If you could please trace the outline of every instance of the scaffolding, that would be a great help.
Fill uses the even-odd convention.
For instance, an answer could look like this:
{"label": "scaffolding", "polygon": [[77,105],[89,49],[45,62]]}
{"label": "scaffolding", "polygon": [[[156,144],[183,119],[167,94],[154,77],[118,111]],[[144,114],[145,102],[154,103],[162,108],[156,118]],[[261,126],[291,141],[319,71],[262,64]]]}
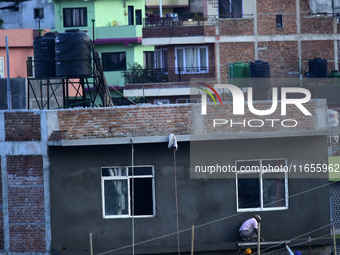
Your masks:
{"label": "scaffolding", "polygon": [[[28,84],[27,96],[28,100],[28,109],[37,108],[41,110],[46,109],[84,107],[112,107],[113,103],[103,71],[98,52],[93,49],[92,53],[93,56],[91,60],[92,64],[91,76],[84,76],[66,75],[62,77],[42,77],[34,78],[34,64],[38,61],[32,60],[27,60],[27,73],[32,75],[27,78]],[[80,60],[71,60],[75,62]],[[46,60],[46,67],[48,64]]]}

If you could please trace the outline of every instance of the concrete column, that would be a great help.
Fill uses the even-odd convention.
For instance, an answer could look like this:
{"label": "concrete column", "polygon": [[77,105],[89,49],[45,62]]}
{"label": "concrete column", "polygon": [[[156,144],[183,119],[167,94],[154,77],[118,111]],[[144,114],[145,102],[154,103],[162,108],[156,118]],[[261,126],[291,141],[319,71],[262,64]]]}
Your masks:
{"label": "concrete column", "polygon": [[302,76],[302,54],[301,37],[301,21],[300,4],[300,0],[296,0],[296,18],[297,36],[298,50],[299,72],[301,78]]}
{"label": "concrete column", "polygon": [[43,165],[44,187],[44,197],[45,219],[45,228],[46,250],[48,255],[51,250],[51,239],[52,241],[51,232],[51,221],[50,198],[50,182],[49,162],[47,149],[48,147],[47,143],[48,141],[48,134],[47,111],[43,111],[41,114],[41,144],[43,160]]}
{"label": "concrete column", "polygon": [[339,58],[339,41],[337,39],[337,18],[333,17],[333,26],[334,42],[334,70],[339,70],[338,64]]}
{"label": "concrete column", "polygon": [[220,58],[220,46],[219,29],[219,20],[217,17],[215,20],[215,51],[216,69],[216,75],[218,83],[219,83],[221,78],[221,74],[220,67],[221,69]]}
{"label": "concrete column", "polygon": [[8,201],[8,192],[7,171],[7,164],[5,140],[5,121],[4,112],[0,112],[0,145],[1,167],[2,189],[3,211],[3,217],[4,245],[4,249],[5,253],[8,253],[10,248],[9,222]]}
{"label": "concrete column", "polygon": [[257,1],[255,0],[253,2],[253,8],[254,24],[254,48],[255,56],[255,60],[257,60],[259,59],[258,50],[258,39],[257,22]]}

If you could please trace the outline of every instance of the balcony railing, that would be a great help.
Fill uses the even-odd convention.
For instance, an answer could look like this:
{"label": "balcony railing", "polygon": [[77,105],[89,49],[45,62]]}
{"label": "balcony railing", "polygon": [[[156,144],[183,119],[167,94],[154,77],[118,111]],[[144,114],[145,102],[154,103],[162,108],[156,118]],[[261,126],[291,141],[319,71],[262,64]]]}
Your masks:
{"label": "balcony railing", "polygon": [[231,14],[232,15],[224,15],[226,16],[218,15],[201,16],[183,17],[148,17],[143,19],[143,26],[144,28],[151,27],[157,27],[190,26],[199,26],[214,25],[216,19],[232,19],[247,18],[251,18],[253,14],[239,14],[235,15]]}
{"label": "balcony railing", "polygon": [[121,73],[124,78],[125,76],[125,84],[148,83],[158,83],[177,82],[181,82],[190,81],[191,78],[211,78],[215,77],[215,66],[211,67],[186,67],[178,68],[156,69],[128,69]]}

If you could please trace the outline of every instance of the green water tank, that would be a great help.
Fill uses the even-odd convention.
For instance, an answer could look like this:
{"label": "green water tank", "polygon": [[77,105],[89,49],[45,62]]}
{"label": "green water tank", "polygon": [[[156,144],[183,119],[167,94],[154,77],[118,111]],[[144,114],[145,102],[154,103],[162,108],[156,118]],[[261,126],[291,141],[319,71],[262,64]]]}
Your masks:
{"label": "green water tank", "polygon": [[250,83],[250,72],[249,63],[240,62],[237,62],[229,64],[229,76],[231,84],[241,87],[248,87]]}

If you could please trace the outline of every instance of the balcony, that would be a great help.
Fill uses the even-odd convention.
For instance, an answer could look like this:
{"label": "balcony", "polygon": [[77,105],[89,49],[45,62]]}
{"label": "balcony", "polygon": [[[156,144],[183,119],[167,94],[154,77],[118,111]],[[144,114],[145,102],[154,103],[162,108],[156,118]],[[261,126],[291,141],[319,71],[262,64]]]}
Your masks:
{"label": "balcony", "polygon": [[231,15],[225,16],[203,16],[181,17],[148,17],[143,20],[143,38],[178,37],[207,36],[215,36],[215,22],[218,18],[220,29],[220,35],[249,35],[253,34],[253,29],[254,25],[253,20],[253,16],[251,15],[239,15],[235,16]]}
{"label": "balcony", "polygon": [[183,82],[189,82],[193,78],[215,78],[215,66],[212,67],[191,67],[179,68],[157,69],[128,69],[123,72],[122,71],[122,75],[125,79],[125,83],[128,84],[156,83]]}

